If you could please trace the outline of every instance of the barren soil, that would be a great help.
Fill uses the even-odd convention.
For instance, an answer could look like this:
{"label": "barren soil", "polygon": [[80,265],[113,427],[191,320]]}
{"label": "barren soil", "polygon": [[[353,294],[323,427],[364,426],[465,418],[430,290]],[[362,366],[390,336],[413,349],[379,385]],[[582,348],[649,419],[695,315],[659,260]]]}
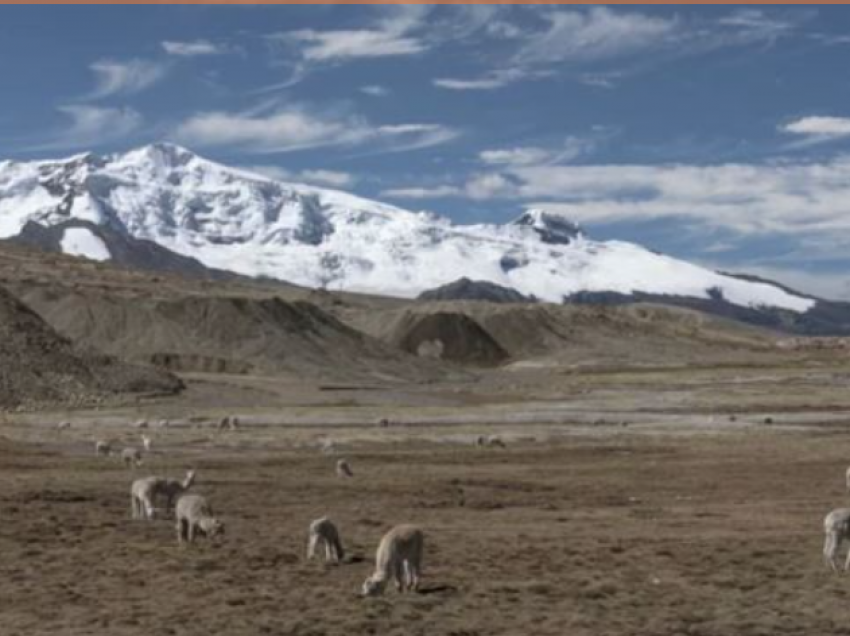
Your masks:
{"label": "barren soil", "polygon": [[[110,436],[127,445],[137,437],[128,424],[136,412],[88,423],[81,414],[70,431],[53,431],[51,415],[0,424],[0,632],[5,636],[283,634],[512,635],[694,634],[707,636],[850,633],[846,612],[850,579],[828,573],[822,561],[822,518],[832,508],[847,504],[842,475],[850,457],[850,432],[844,424],[822,425],[830,416],[792,408],[773,411],[779,422],[797,419],[799,426],[766,426],[753,415],[747,423],[707,425],[699,409],[629,426],[557,423],[486,426],[479,421],[383,428],[361,423],[334,426],[251,423],[238,432],[219,433],[206,421],[183,420],[167,431],[154,430],[154,451],[138,471],[124,469],[115,459],[94,458],[91,440]],[[224,539],[178,548],[171,518],[146,523],[130,521],[128,489],[133,477],[160,472],[178,476],[190,466],[198,468],[197,492],[207,495],[228,528]],[[382,532],[399,522],[420,523],[426,533],[424,589],[418,594],[363,600],[357,595]],[[340,567],[305,560],[307,525],[325,513],[337,522],[350,555]],[[774,377],[770,392],[786,404],[808,400],[805,381]],[[469,441],[480,432],[500,432],[508,441],[507,449],[477,449]],[[343,455],[352,463],[354,479],[336,478],[333,463]],[[695,380],[680,373],[652,380],[672,387]],[[828,401],[838,413],[848,411],[838,387]],[[312,418],[334,415],[334,406],[311,406]],[[335,455],[318,450],[324,438],[336,441]],[[280,408],[281,422],[295,412]]]}

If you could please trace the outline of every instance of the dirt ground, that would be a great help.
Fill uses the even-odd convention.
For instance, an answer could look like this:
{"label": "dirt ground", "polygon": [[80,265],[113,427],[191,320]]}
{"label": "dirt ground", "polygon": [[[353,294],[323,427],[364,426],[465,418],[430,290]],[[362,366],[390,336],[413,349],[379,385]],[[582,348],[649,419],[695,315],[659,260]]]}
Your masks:
{"label": "dirt ground", "polygon": [[[836,427],[787,430],[754,426],[689,435],[613,428],[600,435],[581,430],[557,436],[557,427],[518,426],[505,449],[477,448],[469,443],[476,429],[460,427],[405,429],[246,426],[236,433],[185,424],[155,434],[154,451],[139,470],[127,470],[116,459],[95,458],[90,440],[110,431],[77,426],[61,433],[48,426],[0,425],[0,633],[4,636],[77,635],[430,635],[704,635],[850,634],[847,612],[850,578],[829,573],[822,562],[822,516],[847,502],[843,473],[850,459],[850,429]],[[207,495],[228,528],[224,539],[179,548],[171,518],[145,523],[129,519],[129,484],[135,476],[164,473],[179,477],[188,466],[198,468],[197,492]],[[419,523],[427,534],[422,592],[364,600],[357,595],[383,531],[400,522]],[[327,513],[337,522],[349,555],[340,567],[305,560],[308,522]],[[336,478],[333,467],[338,456],[349,459],[355,478]],[[319,451],[321,440],[339,439],[334,455]]]}

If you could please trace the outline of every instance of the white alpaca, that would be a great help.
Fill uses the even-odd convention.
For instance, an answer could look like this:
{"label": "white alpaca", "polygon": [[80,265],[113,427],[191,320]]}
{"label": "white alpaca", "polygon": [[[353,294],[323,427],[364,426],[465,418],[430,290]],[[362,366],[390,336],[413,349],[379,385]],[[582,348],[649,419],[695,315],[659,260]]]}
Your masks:
{"label": "white alpaca", "polygon": [[326,561],[341,562],[344,556],[344,552],[337,528],[330,519],[326,517],[322,517],[313,521],[309,526],[307,558],[312,559],[320,545],[324,547]]}
{"label": "white alpaca", "polygon": [[178,539],[178,543],[185,541],[193,543],[196,533],[210,538],[225,532],[224,524],[214,517],[213,510],[204,497],[197,495],[183,495],[177,502],[175,513]]}
{"label": "white alpaca", "polygon": [[421,566],[424,543],[424,537],[422,532],[418,527],[406,524],[397,526],[384,535],[377,550],[375,572],[363,582],[362,592],[363,596],[374,596],[382,594],[390,580],[394,579],[399,592],[418,589],[421,573]]}
{"label": "white alpaca", "polygon": [[[826,565],[834,571],[839,571],[839,565],[837,557],[843,539],[850,538],[850,508],[840,508],[832,511],[824,518],[825,542],[823,552]],[[850,569],[850,552],[849,550],[844,568],[846,570]]]}
{"label": "white alpaca", "polygon": [[336,472],[337,476],[342,477],[348,478],[353,477],[353,472],[351,468],[349,463],[344,459],[339,459],[336,464]]}
{"label": "white alpaca", "polygon": [[328,439],[324,439],[320,442],[320,446],[322,453],[327,454],[332,454],[336,452],[336,444],[332,440]]}
{"label": "white alpaca", "polygon": [[58,431],[59,430],[66,430],[71,428],[71,422],[67,421],[63,421],[58,423],[56,427]]}
{"label": "white alpaca", "polygon": [[102,440],[97,440],[95,443],[95,452],[97,456],[109,456],[111,452],[111,445],[108,441]]}
{"label": "white alpaca", "polygon": [[140,451],[134,447],[127,447],[122,450],[121,454],[121,458],[125,465],[129,467],[134,466],[139,467],[142,463],[142,456]]}
{"label": "white alpaca", "polygon": [[166,511],[171,510],[175,499],[184,493],[193,485],[195,477],[195,470],[189,470],[182,482],[177,480],[153,476],[136,480],[131,487],[131,513],[133,519],[153,519],[155,509],[154,505],[157,498],[164,498]]}
{"label": "white alpaca", "polygon": [[151,452],[151,439],[149,436],[142,434],[141,436],[141,440],[144,448],[147,453]]}

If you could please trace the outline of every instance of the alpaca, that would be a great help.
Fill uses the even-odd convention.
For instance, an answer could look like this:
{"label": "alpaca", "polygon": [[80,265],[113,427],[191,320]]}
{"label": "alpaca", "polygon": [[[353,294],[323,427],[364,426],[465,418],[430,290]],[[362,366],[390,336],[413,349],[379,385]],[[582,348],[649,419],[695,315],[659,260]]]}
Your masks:
{"label": "alpaca", "polygon": [[353,472],[348,462],[344,459],[339,459],[336,464],[336,472],[337,476],[342,477],[348,478],[353,477]]}
{"label": "alpaca", "polygon": [[61,431],[62,430],[66,430],[71,428],[71,422],[67,421],[62,421],[57,424],[56,429]]}
{"label": "alpaca", "polygon": [[[826,565],[834,571],[838,571],[839,565],[837,557],[843,539],[850,538],[850,508],[840,508],[832,511],[824,518],[825,541],[823,552]],[[844,567],[845,571],[850,569],[850,552],[848,552],[847,559]]]}
{"label": "alpaca", "polygon": [[310,525],[307,555],[307,559],[312,559],[315,555],[316,550],[320,544],[324,546],[326,561],[341,562],[344,556],[344,550],[342,546],[338,531],[334,523],[328,517],[323,517],[313,521]]}
{"label": "alpaca", "polygon": [[161,428],[168,428],[170,427],[170,423],[168,419],[163,419],[158,422],[158,427]]}
{"label": "alpaca", "polygon": [[193,544],[196,533],[209,538],[225,533],[224,523],[214,517],[212,509],[204,497],[190,494],[181,496],[177,503],[175,512],[178,543],[188,542]]}
{"label": "alpaca", "polygon": [[109,456],[111,452],[111,445],[108,441],[102,440],[97,440],[95,443],[95,452],[97,456]]}
{"label": "alpaca", "polygon": [[383,593],[390,579],[394,579],[399,593],[408,590],[417,590],[421,574],[421,565],[424,542],[424,537],[422,532],[418,527],[406,524],[397,526],[386,533],[380,542],[376,557],[376,565],[374,573],[364,581],[361,593],[365,596],[376,596]]}
{"label": "alpaca", "polygon": [[140,451],[134,447],[127,447],[122,450],[121,454],[121,458],[125,465],[129,467],[134,466],[139,467],[142,463],[142,456]]}
{"label": "alpaca", "polygon": [[138,429],[147,429],[148,427],[148,422],[145,420],[137,420],[139,421],[135,422],[134,427]]}
{"label": "alpaca", "polygon": [[134,481],[131,487],[131,512],[133,518],[154,519],[154,504],[157,497],[165,498],[165,511],[171,511],[175,498],[187,491],[194,484],[195,470],[189,470],[182,482],[177,480],[152,476]]}
{"label": "alpaca", "polygon": [[240,424],[238,417],[230,415],[231,416],[226,416],[219,421],[218,428],[220,430],[237,430]]}
{"label": "alpaca", "polygon": [[141,440],[144,448],[147,453],[151,452],[151,439],[149,436],[142,434],[141,436]]}

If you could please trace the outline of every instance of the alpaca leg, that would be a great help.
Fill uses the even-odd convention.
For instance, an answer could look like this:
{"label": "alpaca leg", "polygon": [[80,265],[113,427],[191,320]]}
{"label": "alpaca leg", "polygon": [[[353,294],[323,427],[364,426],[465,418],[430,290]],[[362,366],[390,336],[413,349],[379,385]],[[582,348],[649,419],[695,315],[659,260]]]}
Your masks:
{"label": "alpaca leg", "polygon": [[418,559],[408,562],[408,565],[410,577],[410,583],[411,589],[415,591],[419,589],[420,571],[420,564]]}
{"label": "alpaca leg", "polygon": [[178,519],[176,525],[178,544],[182,544],[184,540],[184,524],[182,520]]}
{"label": "alpaca leg", "polygon": [[403,592],[405,587],[404,582],[405,575],[404,572],[404,563],[400,560],[396,562],[394,569],[394,577],[397,589],[399,592]]}
{"label": "alpaca leg", "polygon": [[154,506],[152,500],[147,496],[143,501],[145,517],[148,520],[152,520],[154,517]]}
{"label": "alpaca leg", "polygon": [[838,549],[838,544],[836,534],[830,531],[826,536],[823,553],[826,565],[834,571],[838,571],[838,566],[836,558]]}
{"label": "alpaca leg", "polygon": [[311,534],[309,538],[308,544],[307,557],[308,560],[314,558],[317,546],[318,539],[318,535]]}
{"label": "alpaca leg", "polygon": [[187,531],[187,539],[189,543],[194,543],[195,535],[196,528],[194,523],[190,521],[187,521],[188,530]]}
{"label": "alpaca leg", "polygon": [[136,497],[133,495],[131,495],[131,519],[138,519],[138,507]]}

